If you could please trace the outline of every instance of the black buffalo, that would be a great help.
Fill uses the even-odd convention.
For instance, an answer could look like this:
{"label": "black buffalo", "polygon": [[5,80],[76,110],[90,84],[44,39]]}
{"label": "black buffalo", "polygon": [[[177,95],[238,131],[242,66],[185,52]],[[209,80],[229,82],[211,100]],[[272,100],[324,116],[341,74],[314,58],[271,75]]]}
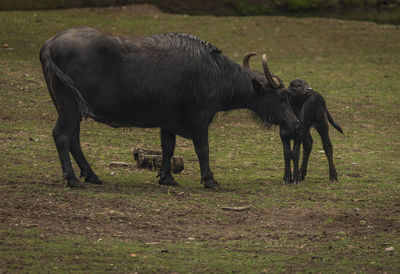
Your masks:
{"label": "black buffalo", "polygon": [[[290,105],[300,121],[300,125],[298,129],[294,131],[289,131],[284,128],[280,128],[280,134],[283,146],[285,163],[284,183],[298,183],[304,180],[307,173],[308,160],[312,149],[313,141],[310,133],[310,129],[313,125],[319,134],[321,139],[326,156],[328,160],[329,166],[330,182],[337,181],[337,172],[333,162],[333,148],[329,136],[329,127],[328,122],[337,130],[343,134],[343,130],[333,119],[326,106],[326,102],[320,93],[308,86],[307,82],[300,79],[296,79],[291,82],[288,90],[287,88]],[[303,144],[303,158],[300,170],[299,168],[300,144]],[[290,164],[291,160],[293,160],[293,179]],[[290,148],[290,140],[294,140],[293,149]]]}
{"label": "black buffalo", "polygon": [[52,133],[60,159],[63,175],[70,187],[83,186],[75,175],[71,163],[69,151],[75,159],[86,182],[100,184],[101,182],[88,163],[82,152],[79,139],[80,119],[89,117],[113,127],[131,127],[160,128],[163,157],[159,183],[166,185],[177,185],[171,174],[170,161],[174,151],[177,134],[183,137],[192,139],[200,164],[201,180],[206,188],[218,188],[219,184],[214,179],[209,163],[208,128],[216,112],[242,108],[251,109],[265,124],[275,124],[295,130],[299,123],[288,102],[282,81],[269,73],[265,55],[263,61],[265,75],[242,67],[224,56],[218,48],[205,41],[187,34],[169,33],[144,37],[127,38],[110,35],[89,27],[79,27],[63,31],[46,41],[40,52],[40,59],[47,86],[58,113],[58,118]]}

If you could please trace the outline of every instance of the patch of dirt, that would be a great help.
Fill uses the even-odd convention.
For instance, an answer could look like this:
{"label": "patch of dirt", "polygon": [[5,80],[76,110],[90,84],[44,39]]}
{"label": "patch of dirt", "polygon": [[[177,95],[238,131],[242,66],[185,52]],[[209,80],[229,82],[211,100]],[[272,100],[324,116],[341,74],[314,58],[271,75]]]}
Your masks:
{"label": "patch of dirt", "polygon": [[[221,208],[199,203],[196,199],[198,190],[186,188],[181,192],[172,190],[169,197],[171,204],[178,203],[183,205],[178,208],[173,208],[164,203],[155,203],[151,194],[161,187],[155,184],[146,184],[131,191],[143,193],[140,200],[136,196],[129,199],[125,197],[117,198],[108,194],[123,193],[118,187],[90,187],[91,192],[98,194],[93,198],[82,194],[83,190],[72,190],[64,188],[64,182],[54,182],[47,184],[45,192],[42,188],[32,188],[31,185],[36,183],[22,184],[9,182],[8,186],[12,184],[15,191],[0,191],[0,221],[3,226],[11,229],[32,228],[39,228],[47,233],[56,235],[67,233],[95,236],[111,236],[147,242],[170,241],[175,242],[185,240],[191,237],[201,241],[221,241],[243,239],[261,241],[270,241],[279,238],[281,232],[289,234],[295,237],[309,237],[321,233],[334,236],[341,232],[354,235],[391,231],[400,231],[400,225],[390,220],[389,217],[400,213],[400,203],[395,204],[392,208],[380,209],[373,211],[343,211],[332,209],[275,208],[261,209],[254,207],[247,211],[240,212],[224,211]],[[215,198],[213,192],[204,191],[201,195]],[[193,199],[193,204],[186,202]],[[167,193],[169,188],[164,188]]]}

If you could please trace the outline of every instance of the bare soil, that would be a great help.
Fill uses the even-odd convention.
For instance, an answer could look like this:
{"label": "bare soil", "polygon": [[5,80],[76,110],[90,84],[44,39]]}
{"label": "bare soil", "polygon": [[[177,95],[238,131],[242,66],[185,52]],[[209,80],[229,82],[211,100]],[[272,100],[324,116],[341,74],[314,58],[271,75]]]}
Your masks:
{"label": "bare soil", "polygon": [[[194,199],[193,206],[186,202],[184,207],[174,209],[158,204],[146,199],[146,195],[150,195],[157,188],[162,188],[167,192],[167,188],[150,183],[132,191],[140,191],[143,195],[143,200],[138,201],[122,198],[100,198],[91,199],[80,192],[86,190],[72,190],[65,188],[65,182],[55,181],[46,184],[46,192],[33,188],[25,193],[21,191],[11,192],[0,192],[0,200],[3,201],[0,210],[0,222],[6,227],[13,229],[36,227],[50,234],[58,234],[69,233],[94,236],[110,235],[117,237],[147,242],[160,241],[169,241],[176,242],[192,237],[198,240],[234,240],[245,236],[249,240],[263,241],[276,238],[276,232],[283,231],[297,237],[307,237],[321,233],[334,236],[343,231],[351,235],[362,235],[391,231],[400,231],[400,226],[388,218],[400,213],[400,202],[390,208],[365,211],[357,208],[346,211],[332,209],[300,208],[280,208],[272,207],[267,209],[251,208],[247,211],[242,212],[226,211],[206,205],[199,205],[196,201],[196,190],[184,187],[170,189],[169,199],[174,202]],[[102,195],[122,193],[118,186],[107,187],[103,186],[87,186],[91,191]],[[38,183],[22,183],[9,182],[17,191]],[[205,191],[200,195],[214,197],[214,192]],[[215,210],[218,214],[224,218],[215,217]],[[256,226],[256,230],[248,229]]]}

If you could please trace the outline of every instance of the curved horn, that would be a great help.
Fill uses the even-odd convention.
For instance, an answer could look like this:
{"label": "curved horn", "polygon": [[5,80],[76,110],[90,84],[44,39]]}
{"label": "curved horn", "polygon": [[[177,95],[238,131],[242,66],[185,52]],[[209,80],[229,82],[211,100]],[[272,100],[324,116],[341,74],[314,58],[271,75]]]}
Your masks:
{"label": "curved horn", "polygon": [[248,68],[246,69],[251,69],[250,65],[249,64],[249,60],[251,56],[257,55],[257,53],[255,52],[251,52],[247,53],[243,59],[243,67]]}
{"label": "curved horn", "polygon": [[267,63],[267,59],[266,54],[263,54],[262,57],[262,62],[265,75],[268,81],[273,88],[277,88],[281,85],[280,84],[279,80],[272,76],[269,70]]}

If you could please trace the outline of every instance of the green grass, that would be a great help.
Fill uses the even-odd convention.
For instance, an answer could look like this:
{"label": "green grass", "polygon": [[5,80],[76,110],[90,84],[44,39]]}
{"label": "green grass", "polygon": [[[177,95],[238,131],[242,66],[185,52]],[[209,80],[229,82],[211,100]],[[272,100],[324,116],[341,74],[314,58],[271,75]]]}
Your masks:
{"label": "green grass", "polygon": [[[400,109],[399,79],[400,41],[399,29],[395,26],[331,19],[272,17],[219,17],[137,13],[134,9],[76,9],[57,11],[0,12],[0,271],[15,272],[337,272],[398,272],[400,268],[399,252],[400,246],[400,170],[399,163]],[[210,128],[210,163],[216,178],[223,186],[219,192],[205,191],[200,183],[199,165],[191,141],[178,137],[176,153],[184,157],[185,171],[175,176],[182,187],[172,188],[157,185],[156,171],[109,167],[109,161],[124,161],[133,163],[132,150],[138,146],[154,149],[160,148],[159,131],[155,129],[114,129],[87,119],[81,126],[81,139],[83,150],[96,173],[107,184],[79,190],[68,189],[61,177],[61,170],[51,134],[56,118],[56,113],[47,91],[38,58],[39,48],[44,41],[61,30],[78,25],[89,25],[111,33],[132,36],[168,32],[189,32],[211,42],[223,50],[226,55],[240,63],[243,56],[250,51],[268,54],[270,69],[287,83],[301,77],[325,97],[330,112],[346,133],[344,137],[332,129],[330,134],[334,149],[334,157],[340,183],[328,183],[328,165],[317,133],[313,130],[314,146],[305,183],[298,186],[282,185],[283,158],[278,129],[262,130],[244,110],[219,114]],[[222,206],[250,205],[248,212],[228,212],[220,210]],[[251,66],[262,71],[260,59],[253,58]],[[384,251],[393,245],[394,252]]]}
{"label": "green grass", "polygon": [[[117,238],[101,238],[90,236],[49,236],[36,229],[16,233],[11,230],[4,230],[3,234],[7,240],[2,242],[2,255],[1,260],[7,264],[7,269],[13,271],[28,269],[32,272],[93,272],[102,271],[125,272],[225,272],[281,272],[308,271],[315,272],[327,270],[326,265],[335,265],[334,270],[348,272],[352,271],[381,270],[381,266],[394,259],[393,255],[385,255],[383,249],[375,247],[380,245],[379,240],[374,237],[362,239],[354,239],[342,233],[338,233],[333,240],[329,239],[328,243],[316,246],[313,242],[322,240],[326,237],[320,234],[312,239],[303,240],[284,234],[269,242],[259,243],[240,241],[230,241],[223,244],[196,240],[183,240],[177,243],[163,242],[151,242],[145,243],[134,241],[128,241]],[[385,266],[386,270],[395,272],[397,269],[392,264]],[[38,264],[38,261],[46,261],[52,259],[46,264]],[[368,242],[360,245],[360,241]]]}

